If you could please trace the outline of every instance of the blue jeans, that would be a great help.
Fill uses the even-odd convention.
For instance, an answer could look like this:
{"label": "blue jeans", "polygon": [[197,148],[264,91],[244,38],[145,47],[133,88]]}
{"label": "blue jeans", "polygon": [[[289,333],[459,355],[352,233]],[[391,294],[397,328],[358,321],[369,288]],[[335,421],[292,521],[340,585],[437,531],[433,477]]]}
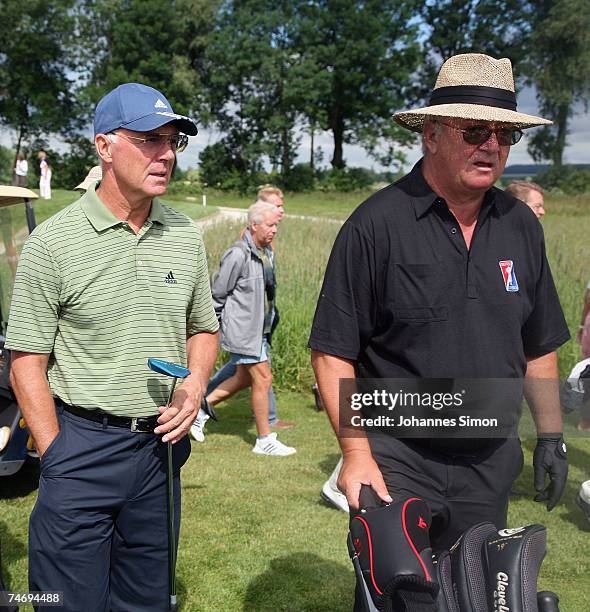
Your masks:
{"label": "blue jeans", "polygon": [[[234,363],[228,362],[219,370],[218,370],[210,380],[208,384],[206,394],[208,395],[223,382],[235,374],[237,367]],[[271,386],[268,394],[269,404],[269,423],[272,427],[278,420],[276,408],[276,400],[273,389]]]}

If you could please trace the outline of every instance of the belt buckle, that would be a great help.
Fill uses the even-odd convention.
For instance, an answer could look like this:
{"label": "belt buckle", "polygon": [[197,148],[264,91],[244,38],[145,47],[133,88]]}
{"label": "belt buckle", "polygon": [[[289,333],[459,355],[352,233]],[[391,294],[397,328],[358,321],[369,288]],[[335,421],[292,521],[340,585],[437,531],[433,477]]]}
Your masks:
{"label": "belt buckle", "polygon": [[149,418],[147,417],[131,417],[131,423],[130,428],[131,432],[140,433],[153,433],[154,427],[150,427]]}

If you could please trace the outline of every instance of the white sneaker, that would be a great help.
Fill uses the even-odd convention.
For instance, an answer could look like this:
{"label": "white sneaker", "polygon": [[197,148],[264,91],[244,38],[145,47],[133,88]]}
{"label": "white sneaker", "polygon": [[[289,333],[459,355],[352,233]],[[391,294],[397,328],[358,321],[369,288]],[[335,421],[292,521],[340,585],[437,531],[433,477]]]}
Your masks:
{"label": "white sneaker", "polygon": [[257,438],[255,445],[252,450],[255,454],[274,456],[288,456],[296,453],[296,449],[292,447],[287,446],[279,441],[277,438],[277,433],[273,432],[262,438]]}
{"label": "white sneaker", "polygon": [[0,427],[0,451],[3,451],[8,444],[9,441],[11,436],[11,431],[10,427],[6,426],[2,426],[4,427]]}
{"label": "white sneaker", "polygon": [[203,442],[205,438],[204,432],[204,428],[206,423],[210,417],[200,408],[194,423],[193,424],[190,429],[190,433],[194,440],[198,442]]}
{"label": "white sneaker", "polygon": [[349,508],[346,496],[338,489],[337,482],[342,464],[342,457],[336,466],[329,479],[324,484],[321,491],[321,496],[326,502],[335,507],[335,508],[347,513],[349,512]]}
{"label": "white sneaker", "polygon": [[583,510],[588,520],[590,520],[590,480],[589,480],[582,483],[581,487],[577,495],[576,500],[577,505]]}

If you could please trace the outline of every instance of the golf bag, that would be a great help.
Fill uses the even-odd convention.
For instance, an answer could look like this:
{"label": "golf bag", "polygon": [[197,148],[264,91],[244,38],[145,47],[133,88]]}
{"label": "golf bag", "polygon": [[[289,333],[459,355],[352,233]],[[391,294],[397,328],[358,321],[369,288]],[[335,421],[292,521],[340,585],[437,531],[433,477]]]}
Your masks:
{"label": "golf bag", "polygon": [[546,530],[541,524],[498,531],[492,523],[482,523],[469,528],[449,551],[443,551],[432,558],[428,532],[431,521],[430,513],[424,501],[417,498],[404,499],[387,505],[371,501],[363,486],[361,496],[361,511],[351,516],[348,544],[357,580],[355,612],[558,612],[558,597],[552,592],[537,593],[537,576],[546,551]]}
{"label": "golf bag", "polygon": [[564,382],[560,392],[562,409],[565,414],[581,409],[584,402],[590,401],[590,357],[577,363],[576,364],[567,378]]}
{"label": "golf bag", "polygon": [[450,550],[438,554],[435,560],[435,578],[440,586],[437,612],[557,612],[558,596],[549,592],[537,593],[537,578],[546,550],[546,529],[541,525],[532,525],[511,529],[497,530],[492,523],[482,523],[472,527],[465,532]]}

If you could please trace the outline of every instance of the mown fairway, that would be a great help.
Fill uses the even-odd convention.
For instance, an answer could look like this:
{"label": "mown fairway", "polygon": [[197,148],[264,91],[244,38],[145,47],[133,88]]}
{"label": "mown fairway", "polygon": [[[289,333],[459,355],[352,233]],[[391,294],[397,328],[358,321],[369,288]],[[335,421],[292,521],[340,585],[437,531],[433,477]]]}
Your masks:
{"label": "mown fairway", "polygon": [[[280,433],[280,438],[299,449],[296,456],[285,458],[256,457],[251,452],[255,434],[246,393],[219,407],[220,423],[207,425],[205,443],[193,443],[193,453],[183,472],[183,523],[178,564],[179,596],[182,611],[331,612],[351,610],[354,578],[345,545],[348,517],[323,505],[318,491],[337,461],[339,451],[324,414],[315,412],[309,388],[312,378],[306,342],[327,256],[339,226],[328,221],[284,220],[276,243],[281,321],[274,343],[273,360],[281,419],[297,421],[296,428]],[[573,500],[581,481],[590,478],[590,442],[575,431],[576,415],[569,416],[566,434],[570,456],[570,480],[562,503],[551,513],[532,501],[532,453],[535,438],[524,437],[525,469],[514,487],[525,495],[515,498],[510,509],[510,526],[540,522],[548,527],[548,553],[542,568],[539,589],[555,590],[561,598],[561,612],[587,612],[590,583],[590,526]],[[588,244],[590,198],[568,199],[549,198],[544,225],[550,261],[572,335],[578,326],[585,284],[590,276],[590,250]],[[13,590],[26,589],[27,519],[36,497],[36,472],[31,468],[20,475],[0,481],[0,532],[5,579]],[[287,200],[287,212],[344,219],[360,199],[312,194]],[[240,226],[223,224],[206,230],[205,239],[212,273],[216,270],[221,252],[239,236]],[[578,358],[578,346],[572,341],[560,350],[560,370],[565,374]],[[209,200],[211,205],[249,205],[250,199],[222,198]],[[196,204],[184,203],[186,212],[195,212]],[[61,206],[74,199],[64,191]]]}

